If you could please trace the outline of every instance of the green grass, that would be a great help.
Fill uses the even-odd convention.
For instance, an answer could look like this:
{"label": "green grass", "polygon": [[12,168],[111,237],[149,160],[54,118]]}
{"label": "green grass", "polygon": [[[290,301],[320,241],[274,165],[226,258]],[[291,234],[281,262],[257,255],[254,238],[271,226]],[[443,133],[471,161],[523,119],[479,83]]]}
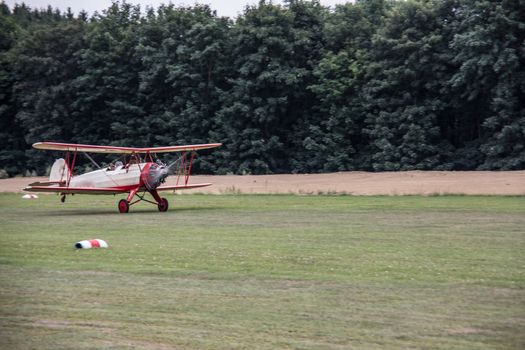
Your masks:
{"label": "green grass", "polygon": [[[73,196],[62,205],[56,196],[42,196],[37,200],[22,200],[19,195],[1,194],[0,199],[0,349],[384,349],[525,349],[525,197],[468,196],[386,197],[263,195],[168,195],[171,207],[168,213],[158,213],[153,205],[135,205],[127,215],[117,213],[117,197],[95,196]],[[109,249],[74,250],[72,245],[80,239],[103,238],[111,245]]]}

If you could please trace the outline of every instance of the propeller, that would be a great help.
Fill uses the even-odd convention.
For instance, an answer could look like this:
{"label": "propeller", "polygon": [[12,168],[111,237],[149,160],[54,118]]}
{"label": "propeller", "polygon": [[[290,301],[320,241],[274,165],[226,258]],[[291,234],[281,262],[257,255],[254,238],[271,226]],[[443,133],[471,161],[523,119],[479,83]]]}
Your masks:
{"label": "propeller", "polygon": [[145,186],[149,191],[154,190],[167,180],[165,179],[170,175],[174,173],[175,165],[180,162],[181,158],[167,165],[159,161],[150,165],[149,169],[145,169],[142,175],[142,179]]}

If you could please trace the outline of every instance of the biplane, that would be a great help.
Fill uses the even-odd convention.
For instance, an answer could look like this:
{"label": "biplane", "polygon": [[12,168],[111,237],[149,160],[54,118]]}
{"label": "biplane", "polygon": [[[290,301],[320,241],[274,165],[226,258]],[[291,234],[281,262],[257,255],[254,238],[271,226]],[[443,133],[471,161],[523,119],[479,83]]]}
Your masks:
{"label": "biplane", "polygon": [[[47,192],[60,194],[63,203],[67,195],[82,194],[127,194],[126,198],[118,201],[118,209],[120,213],[127,213],[131,205],[144,201],[157,205],[159,211],[164,212],[168,210],[168,199],[160,197],[159,191],[190,189],[208,186],[212,183],[189,184],[192,165],[197,151],[221,146],[220,143],[143,148],[90,145],[49,142],[39,142],[32,145],[37,149],[65,152],[65,157],[57,159],[54,163],[50,172],[49,181],[31,183],[23,190],[29,192]],[[98,169],[84,174],[74,175],[74,169],[77,158],[79,152],[84,154]],[[121,155],[122,159],[103,167],[99,166],[88,153],[97,153]],[[170,164],[164,164],[156,154],[174,152],[180,153],[178,159]],[[173,173],[177,175],[176,185],[163,186],[167,177]],[[155,202],[145,198],[146,193],[151,194]]]}

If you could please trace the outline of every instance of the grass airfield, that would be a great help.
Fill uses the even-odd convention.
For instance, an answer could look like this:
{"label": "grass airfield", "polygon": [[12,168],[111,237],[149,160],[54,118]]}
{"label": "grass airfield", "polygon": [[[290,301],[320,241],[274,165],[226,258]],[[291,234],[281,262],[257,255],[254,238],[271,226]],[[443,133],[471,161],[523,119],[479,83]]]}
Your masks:
{"label": "grass airfield", "polygon": [[[22,200],[18,194],[0,194],[0,349],[505,349],[524,349],[525,341],[525,197],[469,196],[413,196],[375,197],[271,195],[167,195],[171,206],[167,213],[158,213],[156,207],[144,202],[131,207],[129,214],[119,214],[116,207],[119,196],[73,196],[62,205],[56,195],[43,196],[36,200]],[[76,240],[102,238],[110,245],[109,249],[74,250]]]}

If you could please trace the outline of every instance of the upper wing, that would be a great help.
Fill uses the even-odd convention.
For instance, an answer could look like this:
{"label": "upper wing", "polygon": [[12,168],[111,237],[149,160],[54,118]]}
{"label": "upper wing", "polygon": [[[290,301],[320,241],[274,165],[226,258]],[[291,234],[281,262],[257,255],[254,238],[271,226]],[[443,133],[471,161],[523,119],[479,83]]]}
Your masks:
{"label": "upper wing", "polygon": [[74,144],[51,142],[37,142],[32,146],[37,149],[49,150],[68,151],[86,152],[95,153],[131,154],[134,153],[163,153],[172,152],[195,151],[205,149],[218,147],[222,145],[221,143],[202,144],[192,145],[170,146],[162,147],[140,148],[127,147],[109,146],[90,145],[80,144]]}
{"label": "upper wing", "polygon": [[213,148],[219,147],[223,143],[212,143],[210,144],[202,144],[190,145],[170,146],[162,147],[144,148],[140,148],[140,151],[136,153],[164,153],[173,152],[194,151]]}

